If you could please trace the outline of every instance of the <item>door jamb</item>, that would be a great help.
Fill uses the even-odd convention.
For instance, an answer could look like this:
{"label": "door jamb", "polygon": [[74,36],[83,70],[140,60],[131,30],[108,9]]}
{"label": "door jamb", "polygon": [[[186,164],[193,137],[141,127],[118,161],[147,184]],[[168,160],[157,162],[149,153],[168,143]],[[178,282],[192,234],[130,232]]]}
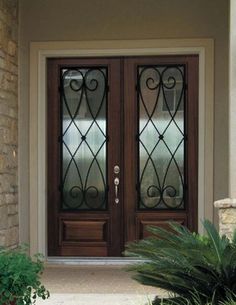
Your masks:
{"label": "door jamb", "polygon": [[29,156],[30,168],[30,192],[29,196],[30,204],[30,221],[29,225],[30,237],[30,253],[42,252],[46,257],[47,251],[47,233],[46,196],[47,192],[46,171],[46,60],[50,57],[72,57],[127,56],[175,55],[182,55],[197,54],[199,57],[199,135],[198,184],[199,188],[198,193],[198,221],[199,233],[203,232],[202,221],[205,217],[213,222],[213,112],[214,108],[213,104],[214,96],[214,44],[212,39],[161,39],[159,40],[138,40],[94,41],[72,42],[31,42],[30,47],[30,126],[29,136],[30,146]]}

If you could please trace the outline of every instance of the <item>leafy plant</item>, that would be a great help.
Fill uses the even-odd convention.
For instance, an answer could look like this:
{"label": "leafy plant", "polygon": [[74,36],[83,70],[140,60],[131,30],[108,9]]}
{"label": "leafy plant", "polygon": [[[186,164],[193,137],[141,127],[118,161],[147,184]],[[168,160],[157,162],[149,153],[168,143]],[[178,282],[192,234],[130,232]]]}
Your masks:
{"label": "leafy plant", "polygon": [[[183,297],[178,297],[170,299],[163,299],[159,300],[159,304],[162,305],[214,305],[215,303],[215,301],[214,300],[210,300],[207,302],[203,301],[202,299],[197,292],[193,294],[192,295],[191,299],[190,299]],[[217,304],[219,305],[236,305],[235,297],[234,293],[233,295],[229,294],[229,296],[225,299],[227,300],[221,301]],[[148,305],[152,305],[153,304],[149,302]]]}
{"label": "leafy plant", "polygon": [[229,294],[229,296],[225,299],[227,300],[221,301],[220,300],[219,305],[236,305],[236,295],[234,294]]}
{"label": "leafy plant", "polygon": [[[193,292],[191,299],[189,299],[184,297],[180,297],[165,299],[159,299],[159,304],[162,305],[213,305],[215,304],[214,297],[213,295],[213,299],[208,301],[207,303],[200,297],[199,293],[195,292],[194,294]],[[236,305],[236,295],[233,293],[229,291],[228,291],[226,299],[223,301],[219,301],[218,305]],[[146,304],[148,305],[152,305],[151,301],[150,301]]]}
{"label": "leafy plant", "polygon": [[[153,227],[149,227],[149,231],[155,236],[136,242],[130,243],[127,248],[126,255],[136,257],[144,260],[144,262],[133,266],[129,269],[136,271],[134,278],[143,284],[159,287],[171,292],[190,301],[190,303],[194,301],[193,295],[197,293],[203,305],[209,302],[216,305],[220,301],[225,301],[227,296],[228,290],[236,294],[236,233],[231,241],[224,236],[221,237],[213,225],[207,220],[203,222],[206,234],[202,236],[191,232],[185,227],[175,223],[170,223],[170,231],[161,228]],[[160,300],[156,299],[156,303],[160,303]]]}
{"label": "leafy plant", "polygon": [[[191,297],[189,298],[181,296],[176,297],[164,298],[162,299],[156,298],[152,304],[169,305],[213,305],[214,303],[213,298],[214,300],[214,295],[212,300],[208,300],[206,303],[206,299],[203,299],[202,296],[200,296],[198,292],[193,292],[195,293],[191,293]],[[220,305],[224,305],[223,303]]]}
{"label": "leafy plant", "polygon": [[2,248],[0,250],[0,305],[16,304],[17,305],[27,305],[34,304],[37,297],[44,299],[49,298],[49,293],[44,286],[40,283],[40,275],[43,270],[43,266],[42,257],[38,254],[32,258],[27,255],[25,246],[15,250],[11,250]]}

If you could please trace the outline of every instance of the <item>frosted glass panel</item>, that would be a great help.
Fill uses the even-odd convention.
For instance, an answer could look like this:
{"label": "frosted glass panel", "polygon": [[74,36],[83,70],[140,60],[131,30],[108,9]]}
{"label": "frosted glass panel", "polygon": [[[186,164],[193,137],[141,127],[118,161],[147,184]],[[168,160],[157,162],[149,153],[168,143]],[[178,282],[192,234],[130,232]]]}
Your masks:
{"label": "frosted glass panel", "polygon": [[184,148],[185,144],[184,127],[184,102],[185,98],[184,89],[184,66],[140,66],[138,69],[138,93],[139,115],[139,209],[173,209],[175,208],[184,209]]}
{"label": "frosted glass panel", "polygon": [[73,69],[62,69],[62,73],[61,77],[62,81],[61,110],[62,116],[61,137],[62,159],[62,191],[63,203],[62,208],[66,210],[88,210],[93,209],[98,210],[102,210],[106,209],[106,178],[106,144],[107,140],[106,133],[106,121],[107,85],[106,81],[107,77],[107,72],[105,68],[77,68]]}

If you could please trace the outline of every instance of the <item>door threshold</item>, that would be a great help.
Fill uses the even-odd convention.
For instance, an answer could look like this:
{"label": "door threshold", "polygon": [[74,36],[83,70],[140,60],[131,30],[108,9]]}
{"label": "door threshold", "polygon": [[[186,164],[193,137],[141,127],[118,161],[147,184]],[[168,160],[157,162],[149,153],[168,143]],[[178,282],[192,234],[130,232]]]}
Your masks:
{"label": "door threshold", "polygon": [[140,259],[135,258],[117,257],[47,257],[46,260],[46,264],[49,265],[128,265],[132,264],[141,263],[145,261]]}

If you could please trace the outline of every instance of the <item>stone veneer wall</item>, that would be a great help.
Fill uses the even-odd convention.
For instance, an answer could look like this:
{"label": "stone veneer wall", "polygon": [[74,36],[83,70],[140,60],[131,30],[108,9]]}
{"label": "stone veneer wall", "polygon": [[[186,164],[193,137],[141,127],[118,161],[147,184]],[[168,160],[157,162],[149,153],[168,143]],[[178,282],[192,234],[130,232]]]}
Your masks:
{"label": "stone veneer wall", "polygon": [[14,247],[18,245],[19,237],[18,202],[18,193],[17,154],[18,141],[17,137],[18,133],[17,127],[18,105],[18,56],[17,52],[18,36],[18,0],[0,0],[0,245],[4,245],[8,247]]}
{"label": "stone veneer wall", "polygon": [[219,221],[219,231],[221,235],[225,235],[230,238],[231,238],[233,233],[236,228],[236,199],[233,199],[227,198],[225,199],[216,201],[214,204],[217,209],[218,207]]}

